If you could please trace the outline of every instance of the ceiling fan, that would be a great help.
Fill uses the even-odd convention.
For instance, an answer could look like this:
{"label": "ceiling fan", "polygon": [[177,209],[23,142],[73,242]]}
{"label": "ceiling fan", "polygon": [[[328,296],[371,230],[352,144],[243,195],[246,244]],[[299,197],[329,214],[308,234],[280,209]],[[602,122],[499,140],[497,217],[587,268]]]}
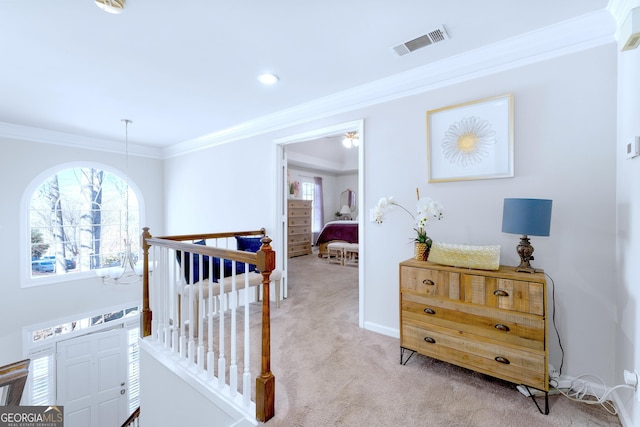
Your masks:
{"label": "ceiling fan", "polygon": [[323,139],[330,140],[340,140],[343,146],[347,148],[358,147],[359,145],[359,137],[358,133],[354,131],[350,131],[343,134],[333,135],[324,137]]}
{"label": "ceiling fan", "polygon": [[102,10],[109,13],[116,14],[121,14],[125,6],[126,0],[94,0],[96,5]]}

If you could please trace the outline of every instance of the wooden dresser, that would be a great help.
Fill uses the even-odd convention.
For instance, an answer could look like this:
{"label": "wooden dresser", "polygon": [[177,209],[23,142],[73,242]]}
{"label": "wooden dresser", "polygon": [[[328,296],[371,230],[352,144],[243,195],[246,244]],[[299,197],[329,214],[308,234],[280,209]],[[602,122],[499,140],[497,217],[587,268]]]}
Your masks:
{"label": "wooden dresser", "polygon": [[311,213],[312,209],[310,200],[288,199],[288,258],[297,256],[311,254],[312,250]]}
{"label": "wooden dresser", "polygon": [[514,267],[502,267],[495,271],[476,270],[439,265],[426,261],[408,260],[400,263],[400,330],[401,364],[406,349],[517,384],[522,384],[549,392],[546,304],[546,281],[543,273],[516,273]]}

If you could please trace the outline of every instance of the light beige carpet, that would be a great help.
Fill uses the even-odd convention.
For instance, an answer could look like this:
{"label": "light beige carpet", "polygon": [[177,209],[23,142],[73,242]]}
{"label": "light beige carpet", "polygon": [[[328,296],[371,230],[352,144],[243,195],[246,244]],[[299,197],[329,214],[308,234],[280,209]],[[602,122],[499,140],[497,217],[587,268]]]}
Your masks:
{"label": "light beige carpet", "polygon": [[[283,426],[492,426],[621,426],[619,420],[599,406],[573,402],[561,395],[550,396],[550,415],[541,415],[531,400],[516,390],[515,385],[419,355],[414,355],[406,365],[400,365],[399,340],[358,328],[358,287],[357,267],[330,265],[313,255],[290,259],[288,297],[277,310],[272,304],[272,371],[276,378],[276,400],[275,417],[265,425],[272,427]],[[382,286],[372,279],[368,286]]]}

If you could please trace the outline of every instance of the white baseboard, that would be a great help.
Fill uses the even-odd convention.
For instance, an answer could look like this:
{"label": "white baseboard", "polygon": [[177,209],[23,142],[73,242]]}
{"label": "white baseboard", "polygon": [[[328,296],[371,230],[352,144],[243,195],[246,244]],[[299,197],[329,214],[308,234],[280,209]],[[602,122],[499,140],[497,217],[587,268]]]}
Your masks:
{"label": "white baseboard", "polygon": [[634,423],[630,416],[629,412],[627,412],[627,407],[623,403],[618,393],[619,389],[612,392],[613,399],[618,415],[618,417],[623,427],[634,427]]}
{"label": "white baseboard", "polygon": [[400,335],[398,329],[392,328],[375,323],[369,322],[364,322],[364,329],[379,333],[388,336],[399,339]]}

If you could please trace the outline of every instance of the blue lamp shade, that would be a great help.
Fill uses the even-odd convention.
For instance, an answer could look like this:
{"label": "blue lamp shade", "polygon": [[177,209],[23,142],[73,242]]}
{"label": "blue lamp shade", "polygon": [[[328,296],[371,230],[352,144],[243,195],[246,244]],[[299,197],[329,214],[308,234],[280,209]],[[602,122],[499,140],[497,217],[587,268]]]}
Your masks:
{"label": "blue lamp shade", "polygon": [[504,198],[502,232],[530,236],[549,236],[552,206],[552,200],[544,199],[510,198]]}

